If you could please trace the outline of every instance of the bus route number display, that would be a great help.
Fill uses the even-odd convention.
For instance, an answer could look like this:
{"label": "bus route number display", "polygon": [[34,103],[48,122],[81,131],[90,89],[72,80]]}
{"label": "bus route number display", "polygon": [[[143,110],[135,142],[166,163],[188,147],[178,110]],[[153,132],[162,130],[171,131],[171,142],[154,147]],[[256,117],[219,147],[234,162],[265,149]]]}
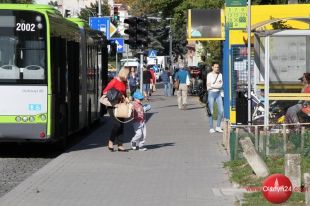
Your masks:
{"label": "bus route number display", "polygon": [[16,23],[16,31],[21,31],[34,32],[35,30],[35,25],[33,22],[32,24],[28,23]]}

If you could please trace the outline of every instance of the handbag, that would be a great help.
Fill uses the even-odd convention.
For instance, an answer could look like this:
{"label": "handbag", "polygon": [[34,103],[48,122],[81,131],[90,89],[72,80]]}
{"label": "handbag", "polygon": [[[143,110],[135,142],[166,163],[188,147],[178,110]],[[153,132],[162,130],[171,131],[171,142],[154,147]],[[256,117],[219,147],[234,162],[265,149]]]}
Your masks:
{"label": "handbag", "polygon": [[200,102],[204,103],[205,104],[209,103],[208,102],[208,91],[204,90],[199,93],[199,98]]}
{"label": "handbag", "polygon": [[112,105],[109,101],[106,95],[107,94],[103,94],[100,98],[99,101],[100,103],[108,107],[111,107]]}
{"label": "handbag", "polygon": [[125,102],[121,102],[123,103],[116,104],[115,107],[114,112],[114,116],[118,118],[127,118],[131,117],[133,105],[129,103]]}
{"label": "handbag", "polygon": [[174,84],[174,88],[178,90],[179,88],[179,80],[175,80]]}

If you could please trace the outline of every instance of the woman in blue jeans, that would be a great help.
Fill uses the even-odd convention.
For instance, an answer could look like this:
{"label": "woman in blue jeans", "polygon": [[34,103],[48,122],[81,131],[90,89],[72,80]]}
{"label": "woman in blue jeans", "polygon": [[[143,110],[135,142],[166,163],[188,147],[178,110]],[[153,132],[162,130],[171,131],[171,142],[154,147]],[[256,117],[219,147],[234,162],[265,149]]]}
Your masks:
{"label": "woman in blue jeans", "polygon": [[[213,63],[212,66],[212,72],[208,73],[207,78],[208,101],[210,111],[212,115],[209,118],[210,133],[218,132],[222,133],[223,131],[221,128],[221,123],[223,115],[223,101],[221,96],[221,92],[223,85],[222,75],[219,71],[219,64],[217,63]],[[217,124],[215,130],[213,127],[213,112],[214,102],[216,102],[218,107],[217,106],[218,110]]]}

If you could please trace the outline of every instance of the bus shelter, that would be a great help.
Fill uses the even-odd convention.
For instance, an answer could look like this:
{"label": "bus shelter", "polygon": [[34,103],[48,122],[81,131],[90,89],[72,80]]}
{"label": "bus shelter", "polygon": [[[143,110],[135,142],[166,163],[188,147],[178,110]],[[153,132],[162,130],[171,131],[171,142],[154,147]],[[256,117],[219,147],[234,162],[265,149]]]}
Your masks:
{"label": "bus shelter", "polygon": [[[285,59],[284,54],[281,56],[283,61],[272,59],[277,57],[273,53],[278,49],[277,51],[288,50],[284,45],[285,41],[290,38],[294,39],[294,35],[301,37],[309,28],[309,14],[310,4],[288,4],[284,5],[251,5],[251,39],[248,39],[248,35],[245,29],[235,29],[225,28],[225,40],[223,44],[223,81],[229,83],[224,85],[224,117],[233,124],[248,125],[248,102],[247,95],[249,80],[252,92],[262,99],[266,98],[265,89],[265,56],[269,54],[269,63],[274,64],[278,61],[277,65],[281,63],[283,67],[285,61],[289,64],[293,64],[294,60],[294,56],[288,57],[289,53]],[[294,73],[295,76],[300,75],[297,79],[285,72],[284,67],[281,70],[270,74],[269,87],[267,98],[271,101],[276,98],[281,99],[277,93],[287,93],[287,95],[282,97],[287,99],[291,103],[302,96],[300,93],[302,85],[298,79],[307,69],[303,72],[299,68],[299,73]],[[247,49],[248,41],[251,41],[251,67],[249,72],[248,70]],[[283,76],[292,78],[289,80],[278,78],[276,82],[273,76],[277,76],[279,71],[283,71]],[[265,37],[269,38],[268,48],[265,55]],[[269,65],[270,70],[279,69],[279,65],[275,66]],[[283,47],[277,47],[280,43]],[[308,49],[304,52],[308,55]],[[267,111],[264,115],[270,115]],[[293,65],[288,65],[289,69]],[[294,42],[288,45],[294,45]],[[252,113],[255,108],[252,107]],[[310,46],[306,45],[307,49]]]}
{"label": "bus shelter", "polygon": [[[252,116],[253,123],[261,124],[262,122],[265,126],[276,123],[282,123],[277,112],[284,112],[290,107],[302,100],[310,100],[309,94],[301,93],[303,85],[300,78],[306,73],[310,73],[310,30],[271,30],[267,31],[258,31],[254,32],[254,66],[253,93],[252,100],[257,99],[257,102],[253,105]],[[257,111],[258,103],[261,103],[262,112]],[[300,21],[309,22],[309,18],[304,18],[302,19],[296,19]]]}

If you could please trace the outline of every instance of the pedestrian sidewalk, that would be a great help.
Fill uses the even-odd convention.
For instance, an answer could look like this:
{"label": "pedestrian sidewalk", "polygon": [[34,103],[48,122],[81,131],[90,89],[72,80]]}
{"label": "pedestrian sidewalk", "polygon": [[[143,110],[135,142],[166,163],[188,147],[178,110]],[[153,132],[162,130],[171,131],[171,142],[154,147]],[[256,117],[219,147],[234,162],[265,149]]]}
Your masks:
{"label": "pedestrian sidewalk", "polygon": [[[80,143],[48,164],[0,199],[0,206],[123,206],[170,206],[235,205],[235,195],[225,195],[220,190],[227,188],[234,189],[229,182],[227,172],[223,168],[223,164],[228,158],[221,145],[222,136],[218,133],[210,135],[207,118],[203,109],[199,103],[197,97],[189,97],[188,110],[183,111],[177,108],[176,96],[172,97],[163,97],[163,90],[159,89],[151,98],[152,109],[147,115],[147,137],[146,146],[149,151],[110,152],[106,147],[110,124],[106,121],[104,125],[98,128]],[[133,134],[133,130],[128,123],[125,129],[127,142]],[[129,142],[124,146],[129,149]]]}

